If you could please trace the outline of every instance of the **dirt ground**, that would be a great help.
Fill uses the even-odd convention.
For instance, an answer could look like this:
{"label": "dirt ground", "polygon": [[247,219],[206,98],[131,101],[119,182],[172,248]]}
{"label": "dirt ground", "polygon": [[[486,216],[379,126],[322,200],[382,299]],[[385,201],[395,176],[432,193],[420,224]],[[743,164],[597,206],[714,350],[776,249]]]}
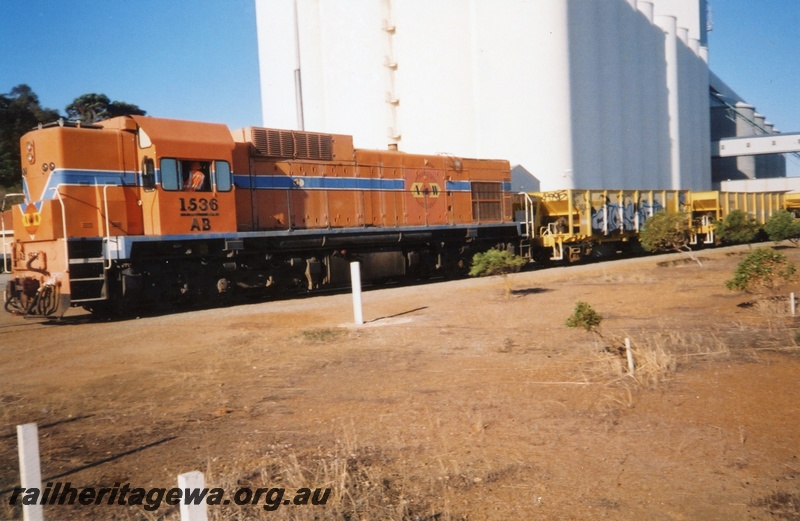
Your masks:
{"label": "dirt ground", "polygon": [[[113,487],[116,482],[138,487],[174,487],[178,473],[204,471],[207,485],[233,494],[237,487],[333,488],[326,505],[284,506],[270,512],[259,506],[209,506],[209,519],[346,519],[350,520],[611,519],[685,520],[800,519],[800,354],[795,339],[800,327],[780,299],[749,306],[752,296],[730,292],[723,287],[747,247],[702,251],[703,267],[668,255],[511,275],[513,294],[506,298],[501,278],[475,279],[368,291],[364,297],[365,326],[354,327],[350,295],[340,294],[110,322],[91,322],[77,312],[57,324],[0,316],[0,518],[22,519],[21,510],[8,505],[10,492],[19,481],[15,425],[34,421],[39,427],[43,478],[79,487]],[[163,505],[158,510],[104,504],[45,507],[45,519],[178,519],[177,507]],[[581,299],[605,316],[599,336],[563,325]],[[637,370],[630,377],[625,358],[610,352],[625,336],[631,339]],[[800,264],[800,249],[782,248],[782,252]]]}

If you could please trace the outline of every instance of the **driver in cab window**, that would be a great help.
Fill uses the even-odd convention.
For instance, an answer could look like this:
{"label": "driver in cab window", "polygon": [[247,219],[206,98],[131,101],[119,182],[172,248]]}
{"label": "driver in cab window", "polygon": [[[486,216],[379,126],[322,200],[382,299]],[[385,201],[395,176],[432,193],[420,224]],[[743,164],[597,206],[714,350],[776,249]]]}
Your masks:
{"label": "driver in cab window", "polygon": [[202,166],[200,162],[191,162],[189,169],[184,178],[184,190],[188,192],[202,191],[206,191],[206,175],[203,171]]}

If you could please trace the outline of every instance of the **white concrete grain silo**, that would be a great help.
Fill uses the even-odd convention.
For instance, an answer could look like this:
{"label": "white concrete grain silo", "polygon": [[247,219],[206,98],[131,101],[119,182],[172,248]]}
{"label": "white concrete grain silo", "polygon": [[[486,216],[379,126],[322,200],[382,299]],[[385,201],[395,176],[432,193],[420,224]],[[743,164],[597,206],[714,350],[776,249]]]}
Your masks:
{"label": "white concrete grain silo", "polygon": [[[393,142],[406,152],[448,153],[460,156],[505,158],[537,176],[544,190],[567,188],[710,188],[707,51],[705,47],[704,0],[307,0],[256,0],[265,126],[298,128],[294,99],[297,61],[302,79],[303,125],[308,130],[352,134],[357,147],[382,148]],[[299,39],[299,61],[295,49],[295,4]]]}

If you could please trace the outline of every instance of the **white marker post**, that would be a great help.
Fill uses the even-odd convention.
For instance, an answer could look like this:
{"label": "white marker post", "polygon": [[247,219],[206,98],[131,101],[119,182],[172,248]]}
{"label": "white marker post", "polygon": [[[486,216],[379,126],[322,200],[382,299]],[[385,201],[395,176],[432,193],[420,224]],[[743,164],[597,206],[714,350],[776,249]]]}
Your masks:
{"label": "white marker post", "polygon": [[625,342],[627,361],[628,363],[629,375],[634,376],[635,367],[632,350],[631,349],[631,342],[629,338],[625,338]]}
{"label": "white marker post", "polygon": [[796,308],[795,293],[791,292],[790,296],[790,300],[791,316],[795,316],[796,312]]}
{"label": "white marker post", "polygon": [[[28,489],[35,488],[42,492],[38,434],[37,423],[31,423],[17,426],[18,450],[19,455],[20,469],[21,487]],[[43,507],[40,503],[31,505],[23,505],[23,517],[24,521],[43,521]]]}
{"label": "white marker post", "polygon": [[361,291],[360,266],[359,262],[351,262],[350,264],[352,291],[353,297],[354,319],[356,325],[364,325],[363,317],[361,295]]}
{"label": "white marker post", "polygon": [[183,498],[180,505],[180,517],[181,521],[207,521],[207,506],[205,502],[205,498],[198,504],[187,505],[185,499],[188,490],[193,490],[195,489],[202,490],[205,486],[203,473],[198,471],[193,471],[178,475],[178,487],[183,491]]}

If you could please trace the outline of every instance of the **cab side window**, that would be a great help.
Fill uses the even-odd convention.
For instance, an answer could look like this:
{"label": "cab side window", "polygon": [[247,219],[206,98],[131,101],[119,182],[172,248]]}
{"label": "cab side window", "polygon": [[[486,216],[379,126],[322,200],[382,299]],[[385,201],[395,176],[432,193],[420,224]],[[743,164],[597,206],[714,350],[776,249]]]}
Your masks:
{"label": "cab side window", "polygon": [[170,191],[199,192],[212,192],[212,182],[216,183],[217,191],[230,191],[232,182],[230,167],[228,161],[204,161],[169,158],[161,158],[160,163],[160,173],[162,189]]}
{"label": "cab side window", "polygon": [[160,161],[161,184],[163,189],[172,191],[179,190],[181,186],[180,179],[179,164],[177,160],[172,158],[162,158]]}
{"label": "cab side window", "polygon": [[214,173],[216,188],[217,191],[227,192],[231,190],[232,182],[232,177],[229,164],[225,161],[214,161]]}
{"label": "cab side window", "polygon": [[142,186],[147,190],[151,190],[155,188],[156,183],[155,170],[155,166],[154,161],[150,158],[144,157],[142,164]]}

